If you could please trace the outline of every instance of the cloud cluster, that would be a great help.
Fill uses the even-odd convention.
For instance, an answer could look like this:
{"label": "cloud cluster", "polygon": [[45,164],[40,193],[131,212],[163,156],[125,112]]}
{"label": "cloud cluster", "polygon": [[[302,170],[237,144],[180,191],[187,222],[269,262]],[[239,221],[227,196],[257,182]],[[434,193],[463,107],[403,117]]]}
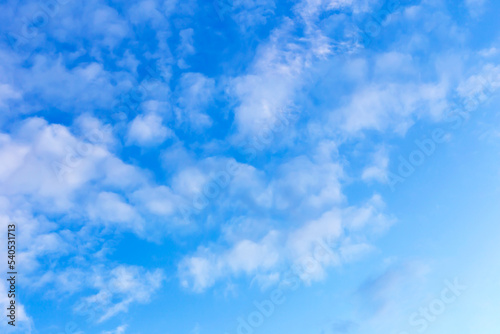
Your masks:
{"label": "cloud cluster", "polygon": [[160,288],[165,277],[161,270],[150,271],[141,267],[120,265],[110,270],[102,272],[94,272],[93,275],[87,278],[91,283],[91,287],[99,291],[95,294],[84,298],[76,307],[77,312],[96,318],[97,322],[102,322],[121,312],[126,312],[130,304],[135,303],[148,303],[152,295]]}
{"label": "cloud cluster", "polygon": [[[110,262],[106,252],[110,235],[124,233],[159,243],[172,236],[177,242],[181,236],[189,240],[183,254],[173,260],[182,286],[200,293],[229,280],[246,279],[264,287],[280,280],[287,269],[303,265],[321,249],[327,253],[302,280],[308,283],[325,278],[329,269],[354,260],[374,248],[372,239],[394,222],[379,193],[371,188],[375,181],[386,184],[391,155],[390,139],[403,137],[417,122],[440,122],[454,100],[467,100],[499,87],[500,68],[494,63],[498,53],[494,47],[475,52],[464,49],[466,29],[453,21],[443,0],[403,4],[380,19],[380,1],[348,0],[303,0],[284,10],[278,2],[264,0],[218,1],[208,4],[199,1],[151,0],[105,3],[95,0],[82,3],[59,1],[41,21],[35,20],[42,7],[37,1],[19,4],[9,1],[0,4],[0,14],[8,40],[0,48],[0,223],[15,222],[20,225],[20,266],[33,281],[31,288],[83,295],[74,309],[80,312],[93,308],[101,323],[139,303],[147,303],[160,290],[166,275],[162,269]],[[476,19],[487,3],[467,0],[466,7]],[[377,21],[377,33],[370,34],[372,48],[367,48],[365,22]],[[20,322],[29,329],[32,321],[20,307]],[[362,191],[354,195],[345,189],[354,184],[363,184]],[[200,238],[192,245],[190,237],[206,233],[213,238]],[[123,333],[128,326],[122,325],[109,333]],[[85,268],[90,263],[97,263],[95,271]]]}
{"label": "cloud cluster", "polygon": [[229,247],[221,249],[221,246],[200,247],[194,255],[186,257],[180,264],[181,283],[185,286],[201,292],[212,286],[222,279],[239,277],[243,274],[249,277],[255,277],[263,287],[278,281],[286,270],[295,266],[307,264],[308,259],[317,258],[316,253],[320,250],[328,255],[321,257],[317,266],[300,277],[307,283],[325,278],[328,267],[337,266],[356,259],[371,249],[367,232],[371,230],[380,232],[388,227],[393,223],[393,219],[383,213],[383,204],[379,196],[375,196],[362,207],[349,207],[342,209],[334,209],[323,213],[316,219],[303,222],[300,226],[289,229],[273,229],[261,238],[256,240],[248,239],[243,236],[235,240],[230,240]]}

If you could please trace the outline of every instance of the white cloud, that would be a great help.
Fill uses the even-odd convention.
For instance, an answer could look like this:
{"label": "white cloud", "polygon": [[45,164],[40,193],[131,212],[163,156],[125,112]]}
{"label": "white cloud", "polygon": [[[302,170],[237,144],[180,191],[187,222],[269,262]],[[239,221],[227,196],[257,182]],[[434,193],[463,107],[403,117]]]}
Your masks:
{"label": "white cloud", "polygon": [[280,259],[280,255],[277,248],[276,242],[280,235],[275,232],[271,232],[261,240],[257,242],[249,240],[242,240],[238,242],[230,249],[220,254],[214,254],[210,249],[204,248],[200,249],[197,255],[190,257],[186,257],[180,265],[181,284],[185,287],[191,288],[195,291],[200,292],[211,286],[217,281],[226,275],[237,275],[241,273],[250,274],[262,271],[266,271],[274,267]]}
{"label": "white cloud", "polygon": [[139,115],[130,123],[127,135],[127,144],[136,144],[142,146],[149,146],[158,145],[164,142],[168,138],[174,136],[173,131],[162,124],[162,118],[159,116],[153,113],[145,115]]}
{"label": "white cloud", "polygon": [[69,2],[59,6],[59,11],[57,14],[57,24],[48,27],[52,36],[57,38],[60,42],[71,43],[75,43],[75,36],[78,41],[87,39],[92,41],[93,45],[98,45],[104,48],[111,48],[116,46],[127,36],[132,32],[128,22],[116,9],[96,1],[89,1],[85,3],[77,3]]}
{"label": "white cloud", "polygon": [[[247,72],[234,78],[229,82],[228,92],[237,99],[237,104],[234,110],[236,124],[240,135],[246,136],[256,134],[262,126],[268,124],[273,124],[280,115],[287,113],[301,91],[320,76],[325,74],[315,72],[314,67],[333,55],[337,52],[336,47],[342,48],[342,52],[350,53],[357,48],[357,41],[353,39],[337,41],[329,37],[329,33],[321,23],[321,14],[333,10],[344,8],[357,12],[367,10],[367,6],[356,1],[346,0],[338,1],[304,0],[295,5],[293,11],[295,17],[284,19],[280,25],[272,31],[267,41],[259,46],[252,63]],[[303,31],[304,36],[298,39],[295,33],[297,29]]]}
{"label": "white cloud", "polygon": [[182,69],[190,68],[186,62],[185,58],[191,55],[195,54],[194,39],[193,41],[194,31],[191,27],[180,31],[179,33],[180,39],[180,43],[177,49],[179,57],[178,66]]}
{"label": "white cloud", "polygon": [[486,64],[475,74],[471,75],[459,84],[456,90],[461,99],[464,106],[468,108],[471,107],[475,109],[478,103],[484,102],[487,99],[496,91],[500,88],[500,66],[492,64]]}
{"label": "white cloud", "polygon": [[21,98],[22,96],[21,92],[15,89],[8,84],[2,83],[0,83],[0,108],[5,108],[10,100],[16,100]]}
{"label": "white cloud", "polygon": [[[363,130],[370,129],[381,131],[385,131],[391,129],[397,133],[404,134],[413,123],[412,116],[427,116],[437,120],[441,118],[447,106],[447,98],[448,88],[446,82],[436,84],[432,83],[425,83],[420,85],[412,84],[397,84],[389,83],[381,85],[377,83],[369,84],[353,94],[348,104],[340,110],[342,122],[342,128],[349,133],[356,134]],[[331,123],[336,123],[339,115],[333,114]]]}
{"label": "white cloud", "polygon": [[299,156],[279,166],[279,170],[275,179],[270,186],[274,197],[273,206],[281,210],[313,208],[320,209],[339,203],[343,198],[339,181],[343,173],[341,165],[332,161],[322,162],[315,162],[304,156]]}
{"label": "white cloud", "polygon": [[[9,318],[5,316],[7,313],[7,311],[3,312],[5,318],[0,324],[0,329],[5,333],[14,333],[13,329],[17,332],[23,331],[23,333],[30,334],[34,332],[34,328],[33,319],[27,315],[24,304],[20,302],[20,298],[16,298],[15,311],[16,313],[15,328],[8,324]],[[6,280],[2,280],[0,284],[0,306],[2,310],[6,310],[11,305],[10,302],[12,300],[8,298],[9,292],[8,282],[3,282]],[[19,292],[19,280],[16,283]]]}
{"label": "white cloud", "polygon": [[[91,220],[104,226],[131,230],[142,234],[145,220],[143,216],[161,214],[166,214],[167,207],[161,209],[157,206],[165,200],[154,196],[150,197],[151,204],[133,194],[141,189],[157,188],[145,171],[135,166],[125,163],[107,149],[114,145],[114,140],[110,139],[109,131],[89,118],[75,122],[75,132],[80,132],[82,137],[76,137],[67,127],[55,124],[49,124],[41,118],[30,118],[19,125],[12,134],[0,134],[0,156],[6,159],[0,170],[0,196],[7,196],[14,201],[11,205],[25,207],[30,211],[35,211],[41,214],[55,214],[77,217],[83,222]],[[173,193],[170,198],[177,201],[177,197]],[[92,126],[94,131],[86,131]]]}
{"label": "white cloud", "polygon": [[110,224],[114,223],[131,228],[139,232],[142,230],[142,221],[135,209],[117,194],[108,192],[101,192],[96,198],[94,203],[89,207],[89,217],[93,220],[103,221]]}
{"label": "white cloud", "polygon": [[365,181],[369,181],[373,180],[384,183],[388,181],[388,171],[389,159],[387,150],[384,148],[379,148],[373,155],[372,160],[372,164],[364,169],[362,173],[361,178]]}
{"label": "white cloud", "polygon": [[495,47],[490,47],[492,48],[487,48],[480,51],[479,52],[480,55],[484,57],[492,57],[498,54],[499,53],[499,49]]}
{"label": "white cloud", "polygon": [[209,175],[205,171],[198,167],[188,167],[182,170],[175,174],[172,180],[172,187],[177,193],[182,194],[186,196],[193,197],[201,193],[203,189],[203,187],[209,179]]}
{"label": "white cloud", "polygon": [[[129,7],[128,13],[130,20],[133,24],[151,23],[158,29],[163,25],[166,18],[162,12],[161,6],[161,2],[153,0],[142,0],[144,1],[135,2]],[[175,1],[172,2],[175,4]],[[167,3],[168,1],[164,2]]]}
{"label": "white cloud", "polygon": [[232,2],[225,0],[219,0],[215,3],[217,7],[216,8],[221,20],[224,20],[228,15],[241,27],[241,33],[245,34],[253,28],[266,23],[269,17],[274,15],[276,5],[274,1],[268,0],[241,0]]}
{"label": "white cloud", "polygon": [[[21,94],[26,95],[34,94],[40,97],[35,101],[28,100],[23,103],[22,110],[26,112],[40,111],[42,104],[45,108],[52,107],[78,114],[88,111],[90,107],[107,108],[114,103],[114,99],[131,79],[131,76],[107,71],[101,63],[97,62],[82,63],[77,66],[68,68],[67,63],[72,62],[62,56],[39,54],[33,57],[33,62],[29,68],[11,68],[7,70],[16,73],[20,87],[15,89]],[[119,84],[113,84],[113,80]]]}
{"label": "white cloud", "polygon": [[175,194],[171,189],[165,186],[153,187],[148,187],[142,188],[134,192],[131,196],[136,204],[137,205],[142,205],[146,211],[154,215],[161,216],[173,216],[182,200],[179,195]]}
{"label": "white cloud", "polygon": [[239,105],[234,109],[236,123],[240,132],[244,135],[250,135],[258,132],[263,125],[275,123],[280,114],[284,114],[291,105],[296,91],[301,87],[300,77],[308,62],[314,54],[314,50],[309,50],[290,43],[289,39],[293,24],[288,20],[283,28],[275,31],[271,37],[269,43],[259,48],[252,67],[248,74],[234,78],[231,83],[230,92],[238,99]]}
{"label": "white cloud", "polygon": [[293,268],[297,266],[307,266],[313,258],[313,266],[298,276],[306,283],[324,278],[326,270],[330,267],[355,260],[360,256],[373,248],[366,240],[364,235],[371,230],[377,231],[390,225],[392,219],[386,216],[381,211],[384,205],[380,201],[380,197],[376,197],[361,207],[350,207],[343,209],[334,209],[323,213],[319,218],[306,221],[299,227],[290,229],[271,230],[262,238],[258,240],[249,240],[244,238],[235,242],[227,249],[201,247],[194,255],[185,257],[179,266],[179,273],[182,285],[200,293],[223,279],[242,275],[259,277],[262,284],[266,284],[264,276],[274,281],[289,268]]}
{"label": "white cloud", "polygon": [[25,158],[29,151],[29,147],[20,145],[11,144],[11,138],[7,135],[2,134],[0,137],[1,144],[4,149],[0,151],[0,160],[4,162],[0,167],[0,180],[3,181],[8,177],[21,166]]}
{"label": "white cloud", "polygon": [[356,13],[367,10],[370,3],[369,1],[349,0],[304,0],[299,2],[295,5],[294,10],[297,16],[301,17],[308,27],[309,29],[316,24],[320,15],[325,12],[333,10],[343,10]]}
{"label": "white cloud", "polygon": [[121,325],[122,326],[118,326],[116,329],[109,331],[103,331],[102,334],[123,334],[127,331],[125,330],[129,327],[126,325]]}
{"label": "white cloud", "polygon": [[177,90],[177,107],[175,108],[175,112],[178,124],[186,123],[197,130],[212,126],[212,120],[205,112],[205,110],[213,99],[215,91],[215,81],[212,79],[207,77],[200,73],[184,73],[181,78]]}
{"label": "white cloud", "polygon": [[89,279],[93,288],[98,289],[97,294],[83,298],[80,303],[76,306],[76,311],[86,314],[92,314],[97,317],[97,322],[102,322],[122,312],[127,312],[131,304],[136,303],[147,303],[158,290],[161,286],[165,278],[163,271],[158,269],[154,270],[148,270],[142,267],[132,266],[120,265],[109,271],[102,271],[94,273]]}
{"label": "white cloud", "polygon": [[465,0],[465,3],[469,12],[472,17],[477,17],[484,13],[485,7],[488,2],[488,0]]}

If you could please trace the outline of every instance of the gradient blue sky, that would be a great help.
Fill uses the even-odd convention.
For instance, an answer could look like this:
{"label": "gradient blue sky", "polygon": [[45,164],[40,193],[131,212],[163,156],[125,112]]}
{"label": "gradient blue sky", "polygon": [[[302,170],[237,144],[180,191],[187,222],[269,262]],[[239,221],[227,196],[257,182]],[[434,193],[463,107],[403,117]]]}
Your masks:
{"label": "gradient blue sky", "polygon": [[[489,0],[430,1],[328,0],[279,1],[265,0],[186,0],[100,1],[43,0],[0,3],[0,223],[4,232],[12,221],[18,225],[18,317],[15,329],[0,320],[1,333],[194,334],[331,334],[498,333],[500,301],[499,219],[500,215],[500,120],[498,114],[500,79],[500,3]],[[253,327],[251,318],[259,319],[257,303],[267,305],[278,290],[285,300]],[[2,271],[7,271],[6,238],[0,238]],[[0,307],[7,308],[7,282],[0,283]],[[450,284],[461,288],[450,300]],[[423,314],[428,307],[432,313],[427,319]]]}

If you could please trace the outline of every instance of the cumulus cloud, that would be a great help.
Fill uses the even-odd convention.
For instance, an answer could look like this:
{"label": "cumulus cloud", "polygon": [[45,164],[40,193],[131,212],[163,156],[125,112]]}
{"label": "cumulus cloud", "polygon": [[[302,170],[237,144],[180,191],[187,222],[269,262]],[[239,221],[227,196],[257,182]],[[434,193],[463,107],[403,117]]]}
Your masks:
{"label": "cumulus cloud", "polygon": [[384,131],[391,126],[397,133],[405,133],[413,123],[411,116],[419,110],[424,110],[436,118],[440,118],[446,109],[447,105],[446,95],[448,91],[445,83],[441,84],[425,84],[421,85],[407,84],[370,85],[361,89],[353,95],[347,106],[341,109],[341,113],[343,120],[343,128],[348,132],[355,133],[365,129],[374,129],[380,131]]}
{"label": "cumulus cloud", "polygon": [[174,136],[173,131],[162,124],[162,119],[160,116],[153,114],[148,114],[146,115],[139,115],[130,123],[127,136],[127,143],[130,144],[134,143],[141,146],[149,146],[161,144],[163,142],[168,138]]}
{"label": "cumulus cloud", "polygon": [[235,242],[228,249],[221,249],[217,247],[201,247],[194,255],[186,257],[179,265],[180,276],[182,285],[198,292],[203,291],[228,277],[237,277],[242,274],[253,277],[270,277],[274,280],[288,270],[297,266],[306,266],[314,259],[314,265],[305,272],[298,274],[305,283],[324,279],[327,268],[355,260],[372,248],[364,237],[367,230],[385,228],[392,223],[392,219],[382,213],[383,205],[379,197],[375,197],[362,207],[352,207],[335,209],[325,212],[318,218],[303,222],[301,226],[291,229],[271,230],[262,238],[257,240],[241,239]]}
{"label": "cumulus cloud", "polygon": [[293,27],[293,22],[287,21],[283,27],[275,31],[271,37],[269,42],[259,48],[252,67],[248,74],[237,77],[232,80],[230,90],[239,102],[234,111],[236,123],[240,132],[244,135],[256,134],[263,125],[275,123],[278,117],[286,112],[293,103],[294,94],[301,88],[301,76],[313,57],[328,53],[328,45],[321,45],[316,49],[293,44],[289,40],[289,34]]}
{"label": "cumulus cloud", "polygon": [[282,210],[288,210],[294,208],[302,209],[309,208],[319,208],[319,209],[339,203],[343,198],[339,181],[343,174],[343,169],[341,165],[332,161],[318,163],[305,156],[299,156],[279,166],[278,176],[273,181],[270,186],[274,196],[273,206]]}
{"label": "cumulus cloud", "polygon": [[[116,143],[110,136],[110,131],[87,116],[76,121],[74,132],[79,132],[81,137],[77,137],[70,128],[56,124],[49,124],[41,118],[32,118],[25,120],[12,134],[0,133],[0,155],[6,162],[0,169],[1,196],[11,197],[12,207],[21,206],[42,214],[55,214],[80,218],[85,222],[91,221],[97,225],[133,231],[140,235],[144,232],[145,216],[163,216],[169,213],[173,216],[179,213],[177,204],[181,201],[180,197],[171,192],[168,187],[160,187],[150,180],[149,174],[139,167],[124,162],[111,151]],[[165,204],[170,200],[170,208]],[[151,192],[147,189],[158,189]]]}
{"label": "cumulus cloud", "polygon": [[141,230],[141,222],[138,214],[134,208],[123,200],[120,196],[114,193],[106,192],[102,192],[97,195],[95,202],[89,209],[89,215],[92,220],[101,220],[110,224],[114,223],[127,226],[134,230]]}

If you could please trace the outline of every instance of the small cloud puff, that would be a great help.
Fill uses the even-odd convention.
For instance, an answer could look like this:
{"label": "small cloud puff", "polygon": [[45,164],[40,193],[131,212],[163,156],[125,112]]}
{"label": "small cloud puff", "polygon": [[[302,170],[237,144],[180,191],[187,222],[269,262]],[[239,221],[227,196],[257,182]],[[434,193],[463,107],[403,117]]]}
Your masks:
{"label": "small cloud puff", "polygon": [[130,145],[135,144],[139,146],[148,147],[159,145],[165,141],[165,140],[174,136],[174,134],[172,130],[162,124],[162,118],[154,113],[151,113],[146,115],[138,115],[129,125],[126,144]]}

